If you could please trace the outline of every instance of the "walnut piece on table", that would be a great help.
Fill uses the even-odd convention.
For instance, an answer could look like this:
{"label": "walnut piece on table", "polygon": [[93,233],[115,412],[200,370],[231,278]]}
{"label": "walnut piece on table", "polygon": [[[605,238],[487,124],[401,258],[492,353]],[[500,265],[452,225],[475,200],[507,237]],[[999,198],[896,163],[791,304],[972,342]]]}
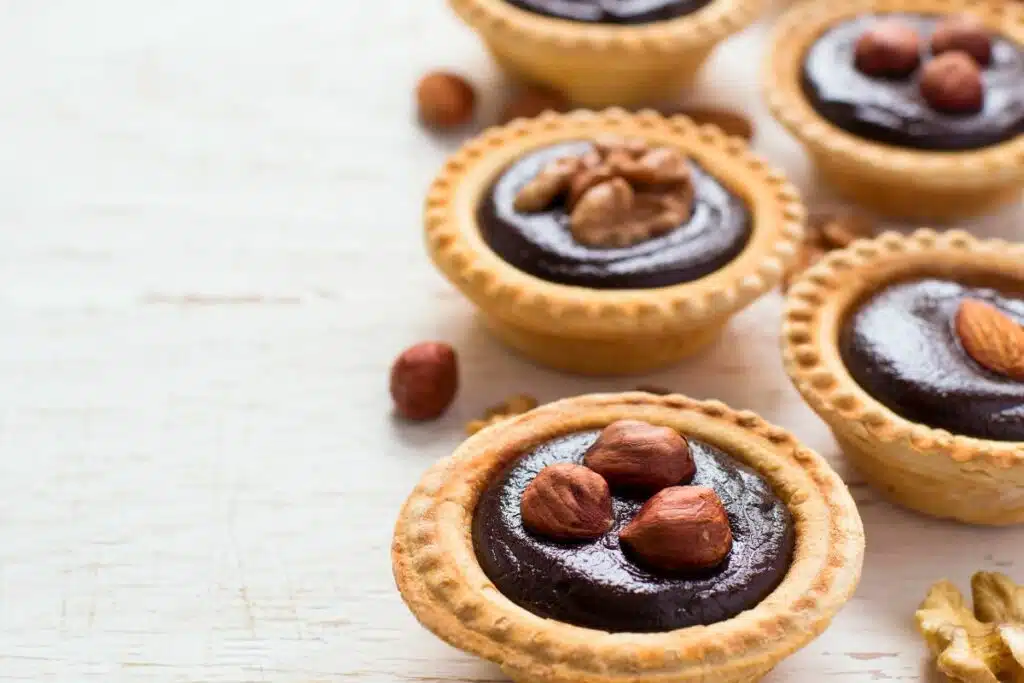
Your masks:
{"label": "walnut piece on table", "polygon": [[916,614],[918,626],[936,660],[938,670],[952,680],[961,683],[1024,683],[1024,586],[1017,585],[1008,577],[1000,573],[978,572],[971,578],[973,612],[966,604],[962,593],[949,580],[934,584]]}
{"label": "walnut piece on table", "polygon": [[537,399],[527,394],[519,394],[510,397],[501,403],[489,408],[481,419],[473,420],[466,424],[465,429],[467,435],[472,435],[490,426],[527,412],[538,406]]}

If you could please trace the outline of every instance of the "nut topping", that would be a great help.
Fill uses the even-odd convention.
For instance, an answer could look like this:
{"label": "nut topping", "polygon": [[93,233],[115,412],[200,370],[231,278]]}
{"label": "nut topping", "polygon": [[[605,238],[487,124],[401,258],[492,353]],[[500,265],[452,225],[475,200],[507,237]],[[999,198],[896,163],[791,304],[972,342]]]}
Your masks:
{"label": "nut topping", "polygon": [[477,96],[471,84],[459,75],[452,73],[437,71],[425,75],[419,82],[416,92],[417,105],[420,119],[424,124],[440,130],[449,129],[466,124],[473,118]]}
{"label": "nut topping", "polygon": [[937,668],[950,679],[962,683],[994,683],[1024,680],[1024,587],[1017,585],[1008,577],[999,573],[979,572],[972,577],[973,612],[965,603],[964,597],[952,582],[942,581],[933,586],[916,614],[919,629],[937,660]]}
{"label": "nut topping", "polygon": [[595,472],[604,477],[611,486],[619,488],[640,489],[651,492],[688,482],[695,474],[696,468],[686,439],[673,429],[633,420],[620,420],[606,427],[584,456],[584,464]]}
{"label": "nut topping", "polygon": [[706,569],[719,565],[731,551],[732,535],[727,514],[717,494],[711,488],[692,486],[665,488],[646,503],[620,534],[620,541],[644,563],[654,568],[670,571]]}
{"label": "nut topping", "polygon": [[666,147],[652,147],[643,140],[600,135],[594,142],[594,149],[578,157],[555,160],[543,168],[536,177],[521,189],[515,200],[515,208],[520,211],[541,211],[547,209],[561,196],[565,196],[570,216],[570,229],[577,243],[593,247],[623,247],[656,237],[673,229],[689,218],[693,204],[693,190],[687,159],[677,150]]}
{"label": "nut topping", "polygon": [[979,112],[984,104],[985,91],[981,71],[977,63],[965,52],[955,51],[941,54],[928,62],[922,71],[920,83],[921,94],[931,107],[938,111],[953,114],[967,114]]}
{"label": "nut topping", "polygon": [[973,17],[965,15],[948,17],[938,25],[931,39],[932,52],[936,55],[952,51],[961,51],[966,53],[980,65],[985,66],[990,63],[992,55],[992,40],[989,33],[981,22]]}
{"label": "nut topping", "polygon": [[458,377],[456,355],[452,346],[438,342],[424,342],[411,347],[398,356],[391,368],[390,381],[390,391],[397,412],[404,417],[413,420],[427,420],[437,418],[446,411],[454,398],[458,385]]}
{"label": "nut topping", "polygon": [[549,466],[540,471],[524,491],[520,507],[524,526],[530,532],[556,540],[579,540],[598,538],[612,527],[612,503],[608,484],[600,475],[580,465],[562,463]]}
{"label": "nut topping", "polygon": [[990,304],[974,299],[965,299],[960,305],[955,318],[956,331],[966,352],[978,363],[989,370],[1018,381],[1024,381],[1024,327]]}
{"label": "nut topping", "polygon": [[891,19],[877,22],[860,36],[855,45],[855,66],[862,72],[870,76],[893,78],[905,77],[914,71],[920,63],[920,37],[914,28],[898,20]]}

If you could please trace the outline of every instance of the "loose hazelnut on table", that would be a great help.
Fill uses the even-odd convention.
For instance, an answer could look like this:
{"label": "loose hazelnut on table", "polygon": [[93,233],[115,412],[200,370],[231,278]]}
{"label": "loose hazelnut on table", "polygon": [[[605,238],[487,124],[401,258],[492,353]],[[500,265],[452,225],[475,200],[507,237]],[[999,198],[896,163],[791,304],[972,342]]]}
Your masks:
{"label": "loose hazelnut on table", "polygon": [[419,82],[416,92],[418,111],[420,119],[426,125],[441,130],[462,126],[472,120],[475,111],[476,95],[472,85],[461,76],[448,72],[437,71],[426,74]]}
{"label": "loose hazelnut on table", "polygon": [[907,76],[915,70],[920,63],[920,37],[913,27],[894,19],[878,21],[860,36],[855,45],[855,65],[862,72],[870,76],[899,78]]}
{"label": "loose hazelnut on table", "polygon": [[980,68],[974,60],[964,52],[955,51],[945,53],[934,58],[925,65],[921,75],[920,88],[921,94],[931,107],[938,111],[953,114],[969,114],[979,112],[984,106],[984,85]]}
{"label": "loose hazelnut on table", "polygon": [[677,571],[708,569],[719,565],[729,554],[732,544],[731,527],[724,506],[715,491],[707,487],[691,486],[665,488],[648,501],[620,534],[620,542],[643,563],[660,570]]}
{"label": "loose hazelnut on table", "polygon": [[401,416],[413,420],[426,420],[435,419],[445,412],[453,400],[458,386],[457,358],[454,349],[447,344],[439,342],[422,342],[407,349],[393,362],[390,375],[390,391],[396,410]]}
{"label": "loose hazelnut on table", "polygon": [[611,496],[607,482],[598,474],[583,466],[564,463],[549,466],[541,470],[525,490],[521,500],[520,508],[524,527],[530,532],[556,540],[584,540],[600,537],[610,529],[613,521]]}
{"label": "loose hazelnut on table", "polygon": [[953,51],[961,51],[966,53],[980,65],[985,66],[991,62],[992,52],[992,39],[988,31],[980,21],[972,17],[964,15],[960,15],[947,18],[938,25],[931,39],[931,48],[933,53],[937,55]]}
{"label": "loose hazelnut on table", "polygon": [[620,420],[606,427],[584,456],[584,464],[603,477],[612,487],[643,490],[650,492],[688,482],[695,475],[696,467],[686,439],[673,429],[633,420]]}

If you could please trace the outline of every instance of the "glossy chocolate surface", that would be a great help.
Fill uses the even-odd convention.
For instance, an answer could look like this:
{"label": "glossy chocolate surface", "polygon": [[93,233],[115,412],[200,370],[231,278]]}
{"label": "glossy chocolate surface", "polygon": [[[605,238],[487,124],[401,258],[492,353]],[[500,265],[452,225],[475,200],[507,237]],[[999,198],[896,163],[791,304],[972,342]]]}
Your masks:
{"label": "glossy chocolate surface", "polygon": [[921,36],[922,63],[930,58],[930,37],[942,17],[910,14],[866,16],[838,24],[823,34],[811,47],[806,55],[803,72],[803,87],[810,104],[818,113],[838,127],[858,136],[890,145],[925,150],[972,150],[1008,141],[1024,133],[1024,49],[1005,38],[993,36],[992,63],[984,68],[985,104],[979,113],[967,115],[945,114],[934,109],[924,100],[919,87],[921,67],[906,79],[887,79],[865,75],[856,68],[854,61],[854,46],[862,33],[881,18],[897,18],[916,28]]}
{"label": "glossy chocolate surface", "polygon": [[709,4],[712,0],[505,0],[506,2],[522,9],[554,18],[591,23],[626,24],[641,24],[668,20],[687,15]]}
{"label": "glossy chocolate surface", "polygon": [[995,440],[1024,441],[1024,383],[992,372],[975,362],[964,350],[954,327],[955,316],[962,299],[969,297],[988,302],[1019,322],[1024,323],[1024,299],[1004,296],[990,289],[971,288],[949,281],[923,280],[893,286],[879,293],[869,300],[846,321],[841,336],[841,353],[848,370],[857,382],[876,399],[898,414],[912,421],[947,430],[954,434]]}
{"label": "glossy chocolate surface", "polygon": [[517,604],[542,617],[613,632],[657,632],[723,621],[757,605],[781,582],[790,565],[794,544],[794,526],[788,509],[758,474],[715,448],[691,439],[690,444],[698,470],[691,484],[713,487],[728,511],[734,539],[730,556],[715,570],[691,575],[655,574],[630,559],[619,544],[618,532],[632,519],[644,501],[614,492],[614,528],[600,540],[577,543],[557,542],[534,536],[522,527],[519,501],[527,485],[545,465],[564,462],[581,463],[585,452],[600,434],[595,429],[552,440],[518,459],[490,485],[481,498],[473,521],[473,541],[482,568],[503,594]]}
{"label": "glossy chocolate surface", "polygon": [[571,142],[540,149],[519,159],[503,172],[483,197],[477,212],[478,224],[485,241],[503,260],[522,271],[551,282],[600,289],[636,289],[661,287],[693,281],[720,269],[741,253],[750,238],[752,221],[744,202],[691,161],[691,169],[695,190],[695,205],[690,219],[666,235],[621,248],[596,248],[579,244],[570,233],[568,212],[561,201],[545,212],[521,213],[514,208],[515,195],[549,162],[560,157],[582,154],[593,147],[587,142]]}

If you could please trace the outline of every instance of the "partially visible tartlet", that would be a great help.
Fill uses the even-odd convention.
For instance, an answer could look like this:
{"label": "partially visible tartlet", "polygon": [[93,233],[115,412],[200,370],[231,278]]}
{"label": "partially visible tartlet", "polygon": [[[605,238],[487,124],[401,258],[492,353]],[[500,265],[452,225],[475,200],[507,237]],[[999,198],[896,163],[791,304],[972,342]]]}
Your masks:
{"label": "partially visible tartlet", "polygon": [[1024,524],[1024,246],[999,240],[977,240],[961,230],[942,233],[924,229],[907,236],[891,232],[830,254],[790,288],[782,327],[785,366],[797,389],[831,428],[843,450],[870,483],[894,502],[933,516],[986,525]]}
{"label": "partially visible tartlet", "polygon": [[[899,217],[940,221],[982,214],[1019,199],[1024,185],[1024,24],[1024,5],[1013,2],[980,2],[973,0],[839,0],[803,3],[789,10],[779,22],[764,74],[764,93],[772,114],[804,144],[826,181],[846,196],[880,212]],[[988,34],[992,51],[973,58],[964,50],[950,50],[936,34],[939,19],[961,19]],[[853,41],[884,21],[886,33],[870,47]],[[866,97],[846,100],[857,87]],[[985,130],[1002,125],[1006,130]]]}
{"label": "partially visible tartlet", "polygon": [[[753,682],[822,632],[856,588],[862,566],[864,542],[862,523],[847,488],[821,457],[800,445],[792,435],[747,411],[735,411],[718,402],[634,392],[616,395],[590,395],[553,403],[481,431],[428,471],[407,501],[397,522],[392,548],[393,571],[404,601],[422,624],[450,644],[496,663],[515,681],[541,683]],[[629,630],[636,616],[622,610],[621,595],[610,601],[579,599],[595,586],[579,582],[607,565],[581,560],[573,564],[579,571],[566,573],[563,562],[552,568],[528,549],[515,560],[525,580],[518,582],[495,558],[506,554],[524,524],[531,548],[558,553],[597,553],[610,563],[633,562],[616,550],[622,542],[644,559],[624,576],[646,576],[647,561],[688,560],[689,567],[705,566],[697,550],[722,540],[713,494],[704,486],[686,486],[695,473],[634,466],[646,461],[633,449],[645,439],[689,439],[698,452],[695,484],[709,474],[726,499],[742,494],[738,478],[719,479],[712,473],[722,466],[742,469],[741,480],[752,483],[760,501],[734,508],[728,516],[736,531],[731,554],[758,554],[761,526],[782,529],[788,523],[795,537],[764,549],[766,556],[776,550],[786,555],[783,574],[749,604],[687,622],[689,600],[669,590],[664,599],[681,602],[668,616],[694,625],[680,627],[647,623]],[[596,452],[600,438],[578,465],[543,466],[545,447],[575,448],[593,430],[602,430],[602,438],[618,424],[646,435],[604,444],[625,457],[635,476],[683,484],[662,489],[637,512],[617,495],[614,514],[632,519],[609,520],[608,486],[619,491],[623,469],[609,468],[609,451]],[[696,533],[690,543],[658,542],[662,523],[670,524],[684,514]],[[703,580],[713,568],[682,574],[652,570],[655,592],[661,582]],[[510,486],[526,485],[521,506],[507,500]],[[526,498],[548,471],[552,475],[537,499]],[[550,540],[552,531],[572,531],[575,540]],[[529,517],[548,508],[541,527]],[[492,530],[480,516],[503,518]],[[605,628],[580,626],[571,621],[607,623]],[[667,505],[678,513],[660,516],[655,509]],[[650,600],[638,593],[635,601],[643,610]],[[557,489],[559,479],[569,479],[569,488]],[[523,593],[541,590],[532,602]],[[667,453],[647,453],[656,460]]]}
{"label": "partially visible tartlet", "polygon": [[511,73],[562,92],[575,104],[588,107],[625,106],[650,103],[671,98],[692,81],[697,71],[717,44],[751,23],[761,11],[763,0],[733,0],[687,1],[693,10],[669,18],[630,23],[572,20],[569,14],[559,17],[524,8],[538,7],[543,3],[505,0],[449,0],[450,6],[464,22],[477,31],[498,62]]}
{"label": "partially visible tartlet", "polygon": [[[730,317],[779,282],[802,236],[805,211],[796,191],[783,174],[750,152],[744,140],[726,135],[714,126],[698,126],[687,118],[611,110],[521,119],[472,139],[448,161],[426,196],[426,243],[432,259],[449,280],[480,308],[487,327],[505,343],[539,362],[568,371],[595,374],[628,374],[666,365],[692,354],[716,338]],[[631,187],[622,178],[601,176],[595,186],[587,159],[594,158],[600,174],[616,158],[633,168],[637,161],[620,148],[599,154],[609,137],[640,148],[639,156],[665,162],[664,176],[654,184]],[[640,210],[650,203],[661,213],[644,216],[642,221],[608,221],[616,206],[595,205],[597,210],[583,215],[591,199],[614,198],[621,190]],[[540,182],[567,165],[572,177],[554,177],[555,185]],[[579,180],[586,191],[570,205]],[[537,186],[541,197],[525,196]]]}

